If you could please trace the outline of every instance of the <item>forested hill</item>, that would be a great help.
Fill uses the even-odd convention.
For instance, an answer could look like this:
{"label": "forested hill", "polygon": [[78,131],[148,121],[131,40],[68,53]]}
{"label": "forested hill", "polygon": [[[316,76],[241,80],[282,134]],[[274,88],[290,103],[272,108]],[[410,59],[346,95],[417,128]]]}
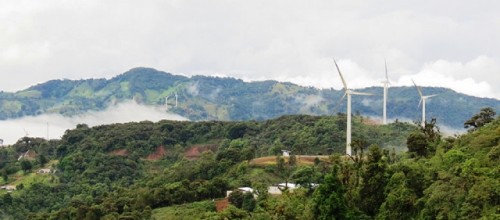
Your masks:
{"label": "forested hill", "polygon": [[[99,219],[108,214],[107,219],[118,219],[118,215],[135,217],[122,219],[148,219],[151,214],[151,208],[163,207],[206,199],[223,198],[226,190],[258,180],[260,184],[274,184],[281,180],[278,175],[260,168],[253,170],[250,178],[246,173],[249,169],[247,161],[257,157],[283,154],[280,150],[291,150],[294,154],[311,155],[327,155],[345,152],[345,115],[320,116],[296,115],[282,117],[268,121],[224,122],[218,121],[194,122],[184,121],[136,122],[89,127],[83,123],[66,132],[62,139],[47,141],[40,138],[23,137],[15,145],[0,149],[0,185],[15,185],[18,189],[10,194],[0,188],[0,219]],[[364,117],[353,117],[356,146],[366,148],[370,143],[385,147],[389,153],[394,148],[401,149],[406,147],[406,137],[418,127],[408,123],[394,123],[387,125],[371,125]],[[58,172],[49,174],[35,174],[41,168],[49,168]]]}
{"label": "forested hill", "polygon": [[[424,129],[408,123],[392,123],[388,125],[371,125],[365,117],[354,116],[354,157],[343,157],[344,144],[338,141],[344,137],[341,130],[345,125],[345,115],[329,116],[286,116],[266,121],[224,122],[217,121],[195,122],[177,121],[139,122],[91,127],[81,124],[65,133],[61,140],[47,140],[25,137],[13,145],[0,149],[0,186],[16,186],[12,193],[0,188],[0,219],[226,219],[475,219],[499,219],[500,215],[500,160],[500,119],[484,112],[470,119],[479,122],[463,136],[442,138],[433,123],[427,123]],[[283,187],[281,195],[271,196],[267,187],[285,182],[296,183],[303,186],[292,191]],[[253,163],[262,156],[279,154],[282,149],[290,149],[297,154],[286,157],[274,157],[265,163]],[[257,194],[235,192],[225,200],[226,190],[234,190],[244,186],[253,188]],[[402,142],[407,144],[408,152],[397,153],[380,147],[399,146]],[[303,163],[304,153],[315,158],[313,162]],[[217,205],[221,201],[230,201],[226,209]],[[50,169],[50,173],[36,173],[41,168]]]}
{"label": "forested hill", "polygon": [[[112,104],[129,100],[148,105],[165,105],[165,97],[169,96],[169,110],[192,120],[262,120],[290,114],[331,115],[335,110],[345,112],[345,100],[336,110],[335,107],[343,94],[343,90],[321,89],[299,86],[291,83],[272,81],[246,82],[238,79],[200,76],[187,77],[174,75],[149,68],[135,68],[111,79],[53,80],[14,93],[0,92],[0,120],[28,115],[36,115],[44,113],[60,113],[66,115],[73,115],[92,110],[101,110]],[[500,113],[500,100],[481,98],[465,95],[445,88],[423,87],[424,94],[439,94],[427,102],[427,118],[437,118],[438,123],[456,128],[463,128],[463,122],[484,107],[491,107]],[[391,87],[389,91],[388,108],[388,117],[414,121],[421,119],[418,94],[414,87]],[[378,94],[370,97],[353,97],[353,113],[377,117],[382,117],[382,87],[372,87],[358,90]],[[178,106],[174,108],[175,102],[175,92],[178,96]]]}

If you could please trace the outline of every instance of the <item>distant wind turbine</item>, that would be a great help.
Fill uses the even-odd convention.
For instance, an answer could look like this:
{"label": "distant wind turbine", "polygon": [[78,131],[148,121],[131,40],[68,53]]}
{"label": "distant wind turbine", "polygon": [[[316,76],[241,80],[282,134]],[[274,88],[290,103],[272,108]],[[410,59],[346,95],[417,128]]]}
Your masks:
{"label": "distant wind turbine", "polygon": [[388,78],[387,68],[387,64],[385,60],[385,72],[386,80],[381,82],[383,84],[384,88],[383,105],[383,123],[384,125],[387,124],[387,104],[388,87],[390,84],[390,82]]}
{"label": "distant wind turbine", "polygon": [[165,99],[165,105],[167,112],[169,110],[168,103],[169,96],[166,96]]}
{"label": "distant wind turbine", "polygon": [[421,126],[424,127],[425,127],[425,122],[426,116],[425,118],[426,109],[425,111],[426,105],[426,101],[427,99],[438,95],[436,94],[424,96],[422,92],[420,87],[418,87],[416,83],[412,80],[412,81],[416,88],[421,98],[420,97],[419,105],[418,105],[419,107],[421,103],[422,105],[422,117]]}
{"label": "distant wind turbine", "polygon": [[178,105],[178,96],[176,91],[175,93],[175,107],[179,106]]}
{"label": "distant wind turbine", "polygon": [[335,59],[334,58],[334,62],[340,77],[342,81],[345,93],[344,94],[340,101],[341,101],[347,96],[347,121],[346,142],[346,154],[350,156],[351,156],[351,95],[365,95],[369,96],[374,94],[359,92],[357,92],[353,90],[348,88],[346,83],[340,70],[338,64],[337,64]]}
{"label": "distant wind turbine", "polygon": [[[178,97],[177,92],[174,93],[175,105],[174,104],[170,104],[174,107],[177,107],[178,105]],[[165,103],[166,109],[168,112],[169,108],[169,105],[168,100],[170,97],[170,95],[165,97]]]}

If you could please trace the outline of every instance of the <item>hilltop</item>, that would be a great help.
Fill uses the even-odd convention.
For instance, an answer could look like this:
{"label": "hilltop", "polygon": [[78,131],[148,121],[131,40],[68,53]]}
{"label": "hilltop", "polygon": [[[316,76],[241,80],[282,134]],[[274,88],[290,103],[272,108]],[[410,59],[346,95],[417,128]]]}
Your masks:
{"label": "hilltop", "polygon": [[[135,68],[110,79],[60,80],[52,80],[14,93],[0,92],[0,120],[31,115],[37,115],[45,113],[57,113],[65,115],[76,115],[92,110],[98,111],[120,102],[134,100],[138,103],[146,105],[164,106],[166,102],[165,98],[169,96],[170,111],[195,121],[204,120],[264,120],[292,114],[325,115],[333,115],[335,107],[343,94],[343,90],[325,89],[299,86],[291,83],[274,81],[245,82],[240,79],[202,76],[184,77],[148,68]],[[471,97],[445,88],[423,87],[425,94],[440,94],[427,102],[427,118],[437,118],[439,124],[459,129],[463,127],[463,122],[484,107],[491,107],[500,113],[500,101],[495,99]],[[421,111],[418,105],[419,99],[418,94],[414,87],[391,87],[389,91],[388,108],[388,117],[393,119],[417,121],[421,118]],[[354,97],[352,101],[353,113],[374,117],[380,117],[382,110],[382,87],[372,87],[358,90],[378,95],[367,97]],[[345,101],[336,109],[341,112],[345,112]],[[178,96],[178,106],[173,108],[175,92]]]}

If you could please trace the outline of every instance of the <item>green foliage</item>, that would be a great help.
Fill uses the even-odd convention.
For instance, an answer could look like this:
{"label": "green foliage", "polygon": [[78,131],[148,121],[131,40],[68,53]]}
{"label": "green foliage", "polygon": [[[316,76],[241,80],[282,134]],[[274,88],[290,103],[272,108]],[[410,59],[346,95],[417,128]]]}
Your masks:
{"label": "green foliage", "polygon": [[208,219],[215,214],[215,209],[214,202],[210,201],[203,201],[201,202],[196,202],[192,203],[161,208],[155,209],[152,212],[152,219],[167,219],[178,220],[187,219],[185,220],[192,219]]}
{"label": "green foliage", "polygon": [[348,209],[343,195],[344,193],[344,188],[338,178],[332,174],[327,174],[323,182],[314,193],[312,199],[312,212],[315,219],[346,219],[348,215]]}
{"label": "green foliage", "polygon": [[[378,147],[377,143],[383,143],[390,139],[404,140],[403,136],[415,131],[415,127],[404,123],[395,123],[384,126],[362,125],[363,117],[354,117],[354,129],[358,130],[353,146],[354,156],[346,157],[334,152],[343,152],[343,147],[331,148],[341,143],[337,139],[345,116],[316,117],[299,115],[283,117],[265,122],[174,122],[168,121],[119,124],[92,127],[78,125],[76,129],[68,130],[60,142],[26,137],[11,147],[0,149],[0,172],[8,178],[1,183],[16,185],[19,189],[11,193],[0,192],[0,217],[7,219],[188,219],[454,219],[494,219],[499,216],[500,199],[500,170],[498,166],[500,151],[500,118],[464,135],[443,140],[433,123],[415,133],[423,140],[425,152],[418,159],[412,156],[416,151],[396,155],[390,153],[391,146]],[[275,165],[255,166],[250,159],[256,155],[270,156],[277,149],[291,149],[295,152],[334,153],[327,161],[318,159],[305,166],[300,156],[278,157]],[[227,190],[243,186],[253,187],[258,198],[250,194],[242,194],[224,211],[216,214],[213,199],[223,198]],[[32,150],[38,157],[29,159],[33,171],[42,167],[41,154],[49,161],[44,166],[55,168],[56,174],[41,174],[16,172],[23,168],[22,161],[17,161],[18,155]],[[266,187],[284,181],[300,184],[303,188],[285,190],[281,196],[270,196]],[[236,126],[246,128],[244,133],[231,140],[227,132]],[[161,155],[152,159],[151,155]]]}
{"label": "green foliage", "polygon": [[229,195],[228,200],[231,204],[238,208],[242,208],[243,203],[244,199],[245,193],[237,189],[236,189]]}
{"label": "green foliage", "polygon": [[361,200],[360,203],[360,209],[368,215],[371,216],[375,216],[377,213],[380,206],[385,199],[384,189],[387,183],[387,179],[385,171],[387,166],[387,162],[382,158],[382,150],[377,146],[370,146],[368,154],[364,172],[362,174],[363,181],[360,189],[359,196]]}
{"label": "green foliage", "polygon": [[22,169],[25,173],[31,170],[32,169],[32,165],[31,161],[27,160],[22,160],[21,163],[21,167]]}
{"label": "green foliage", "polygon": [[429,123],[425,122],[425,126],[416,131],[412,132],[408,137],[407,142],[408,152],[410,152],[411,156],[418,157],[425,157],[432,153],[434,154],[436,146],[440,144],[441,140],[441,135],[438,128],[436,124],[436,120],[434,119]]}
{"label": "green foliage", "polygon": [[252,193],[247,192],[243,194],[243,196],[241,206],[242,209],[247,211],[251,212],[255,209],[256,205],[256,201],[254,197],[253,193]]}
{"label": "green foliage", "polygon": [[482,108],[479,113],[475,114],[475,115],[464,123],[464,128],[468,128],[468,132],[474,131],[483,126],[493,121],[496,114],[495,110],[490,107],[486,107],[488,108]]}
{"label": "green foliage", "polygon": [[381,205],[380,210],[377,216],[377,219],[391,219],[395,220],[402,219],[413,219],[417,212],[416,201],[418,197],[412,189],[408,187],[408,182],[407,178],[403,172],[398,172],[393,175],[389,181],[387,186],[389,193],[383,204]]}

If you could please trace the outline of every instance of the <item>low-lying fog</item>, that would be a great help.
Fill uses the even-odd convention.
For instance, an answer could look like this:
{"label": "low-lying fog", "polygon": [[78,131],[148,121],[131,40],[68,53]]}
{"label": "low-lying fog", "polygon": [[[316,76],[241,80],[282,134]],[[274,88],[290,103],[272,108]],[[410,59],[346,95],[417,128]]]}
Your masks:
{"label": "low-lying fog", "polygon": [[0,122],[0,139],[4,139],[4,145],[13,144],[20,138],[27,135],[31,137],[39,137],[53,139],[59,139],[67,129],[71,129],[75,128],[77,124],[86,124],[91,126],[106,124],[145,121],[146,120],[156,122],[164,119],[171,120],[189,120],[177,114],[167,112],[164,108],[140,105],[132,101],[112,106],[103,111],[94,111],[79,115],[70,117],[66,117],[58,114],[45,114],[37,116],[29,116],[16,119],[11,119]]}

